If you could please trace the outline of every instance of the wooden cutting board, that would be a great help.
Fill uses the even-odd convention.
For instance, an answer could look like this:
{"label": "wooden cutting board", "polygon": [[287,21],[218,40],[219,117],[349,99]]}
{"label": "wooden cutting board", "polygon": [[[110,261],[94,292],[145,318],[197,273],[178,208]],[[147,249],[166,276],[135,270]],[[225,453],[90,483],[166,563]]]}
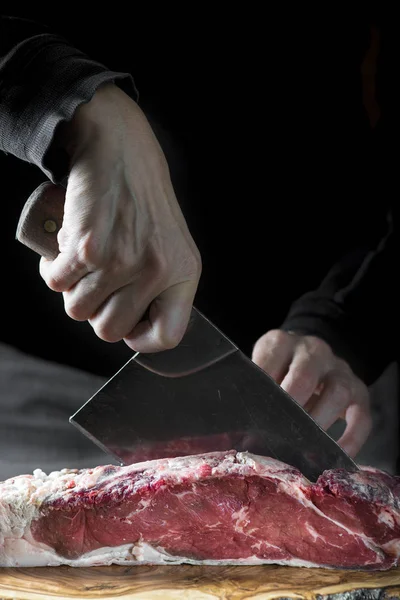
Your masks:
{"label": "wooden cutting board", "polygon": [[121,567],[117,566],[84,568],[61,567],[24,569],[8,568],[0,569],[0,600],[68,600],[72,599],[133,600],[273,600],[280,598],[313,599],[321,600],[327,596],[332,600],[342,600],[379,599],[400,598],[400,568],[387,572],[367,573],[273,566],[249,567],[219,567],[182,565],[161,567],[151,566]]}

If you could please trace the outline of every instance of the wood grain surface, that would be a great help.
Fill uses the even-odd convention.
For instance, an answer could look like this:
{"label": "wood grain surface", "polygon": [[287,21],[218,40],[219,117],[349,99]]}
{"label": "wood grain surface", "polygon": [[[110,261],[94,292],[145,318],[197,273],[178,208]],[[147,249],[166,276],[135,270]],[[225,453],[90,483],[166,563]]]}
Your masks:
{"label": "wood grain surface", "polygon": [[400,597],[400,569],[377,573],[270,566],[250,567],[219,567],[182,565],[178,566],[95,567],[89,568],[54,567],[50,568],[0,568],[0,600],[68,600],[72,599],[131,600],[274,600],[278,598],[293,598],[311,600],[343,593],[346,599],[375,598],[381,600]]}

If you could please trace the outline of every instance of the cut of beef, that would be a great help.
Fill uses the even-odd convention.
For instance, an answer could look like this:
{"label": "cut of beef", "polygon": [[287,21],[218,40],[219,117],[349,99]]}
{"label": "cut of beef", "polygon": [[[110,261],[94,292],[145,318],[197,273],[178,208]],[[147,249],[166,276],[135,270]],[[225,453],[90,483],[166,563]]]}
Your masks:
{"label": "cut of beef", "polygon": [[12,566],[134,564],[179,564],[260,564],[275,563],[295,566],[352,568],[372,570],[387,569],[398,564],[400,553],[400,479],[371,469],[352,474],[341,470],[327,471],[313,485],[294,468],[272,459],[231,451],[179,458],[157,460],[124,467],[109,466],[83,470],[64,470],[46,475],[38,469],[33,475],[20,476],[0,483],[0,566]]}

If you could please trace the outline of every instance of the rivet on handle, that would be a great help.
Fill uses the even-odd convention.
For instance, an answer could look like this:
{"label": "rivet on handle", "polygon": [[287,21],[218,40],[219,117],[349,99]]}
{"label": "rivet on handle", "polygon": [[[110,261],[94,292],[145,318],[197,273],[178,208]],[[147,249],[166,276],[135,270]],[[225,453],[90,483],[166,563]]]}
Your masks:
{"label": "rivet on handle", "polygon": [[17,240],[47,259],[53,260],[58,256],[59,252],[57,234],[62,226],[64,211],[65,195],[66,191],[63,187],[55,185],[50,182],[45,182],[38,187],[31,195],[25,204],[18,223],[16,235]]}
{"label": "rivet on handle", "polygon": [[46,232],[50,233],[54,233],[58,228],[56,222],[53,220],[52,220],[49,219],[44,222],[44,228]]}

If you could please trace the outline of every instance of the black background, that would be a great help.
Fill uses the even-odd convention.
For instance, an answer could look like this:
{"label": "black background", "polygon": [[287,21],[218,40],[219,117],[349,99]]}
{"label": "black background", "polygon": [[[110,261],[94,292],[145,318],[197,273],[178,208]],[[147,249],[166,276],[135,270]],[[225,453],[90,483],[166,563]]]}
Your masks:
{"label": "black background", "polygon": [[[379,128],[373,131],[364,108],[361,63],[369,45],[373,11],[350,15],[344,11],[304,12],[283,6],[280,12],[252,10],[241,4],[216,12],[197,4],[194,8],[160,11],[158,5],[113,4],[112,11],[90,10],[83,14],[79,5],[55,6],[50,11],[4,7],[2,13],[31,18],[47,23],[54,32],[64,34],[74,45],[114,70],[132,72],[140,93],[140,105],[150,119],[169,160],[175,190],[203,258],[203,273],[196,304],[248,353],[259,336],[272,327],[279,326],[293,300],[316,285],[335,260],[364,237],[377,233],[396,181],[390,173],[397,133],[391,107],[395,105],[397,38],[390,15],[380,16],[381,46],[379,69],[382,117]],[[0,155],[2,226],[1,340],[40,356],[109,376],[132,354],[123,343],[111,344],[98,340],[88,324],[74,322],[63,313],[62,297],[47,289],[37,272],[38,257],[14,241],[16,224],[24,201],[44,176],[37,168],[9,156]]]}

